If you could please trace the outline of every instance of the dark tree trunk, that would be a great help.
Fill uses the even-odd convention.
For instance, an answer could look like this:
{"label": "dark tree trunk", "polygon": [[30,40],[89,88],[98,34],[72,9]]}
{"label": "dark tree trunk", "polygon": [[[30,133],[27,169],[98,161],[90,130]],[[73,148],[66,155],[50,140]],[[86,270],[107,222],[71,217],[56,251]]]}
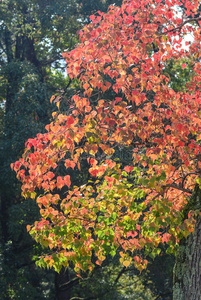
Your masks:
{"label": "dark tree trunk", "polygon": [[7,27],[5,29],[5,44],[7,59],[8,63],[10,63],[13,59],[12,44],[11,36],[11,32],[9,31]]}
{"label": "dark tree trunk", "polygon": [[[4,135],[2,138],[3,142],[2,144],[3,146],[1,152],[0,158],[2,170],[3,170],[1,175],[0,184],[0,220],[2,235],[2,241],[4,245],[9,239],[8,228],[8,209],[10,205],[10,199],[8,195],[10,190],[9,185],[5,183],[5,178],[3,177],[3,173],[9,165],[5,159],[5,153],[9,153],[11,149],[7,149],[6,145],[7,145],[6,141],[7,141],[11,138],[9,135],[9,128],[10,128],[8,119],[8,115],[12,107],[12,103],[16,90],[17,83],[14,87],[12,82],[16,83],[16,78],[12,71],[7,70],[7,75],[6,104],[5,110],[4,131]],[[5,37],[5,48],[7,59],[8,64],[12,63],[13,59],[12,44],[11,33],[6,26],[4,33]]]}
{"label": "dark tree trunk", "polygon": [[[177,254],[175,267],[174,268],[174,277],[173,282],[174,280],[173,295],[173,300],[201,300],[201,215],[197,219],[194,233],[189,235],[187,239],[182,240]],[[201,191],[197,194],[195,203],[196,209],[199,208],[200,204],[201,196]]]}
{"label": "dark tree trunk", "polygon": [[55,273],[55,287],[56,291],[55,300],[70,300],[70,288],[67,283],[69,282],[69,274],[68,270],[64,270],[62,269],[59,274],[57,273]]}
{"label": "dark tree trunk", "polygon": [[7,202],[7,197],[3,190],[0,196],[0,212],[1,228],[1,232],[2,242],[4,246],[7,241],[8,241],[8,224],[8,219]]}

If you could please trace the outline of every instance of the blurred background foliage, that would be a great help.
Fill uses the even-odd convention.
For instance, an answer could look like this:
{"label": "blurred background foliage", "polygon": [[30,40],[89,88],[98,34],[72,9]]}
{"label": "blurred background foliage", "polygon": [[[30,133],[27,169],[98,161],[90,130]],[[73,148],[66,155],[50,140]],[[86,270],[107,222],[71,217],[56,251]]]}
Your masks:
{"label": "blurred background foliage", "polygon": [[[0,163],[0,234],[1,238],[0,247],[0,286],[1,294],[0,299],[42,299],[58,300],[79,299],[105,299],[109,300],[134,299],[144,300],[159,299],[172,299],[172,270],[175,259],[169,256],[162,256],[150,262],[148,270],[140,275],[133,267],[126,269],[121,267],[118,262],[118,254],[112,259],[108,257],[103,266],[95,268],[92,274],[83,274],[82,278],[78,278],[74,272],[72,267],[57,274],[50,270],[42,270],[35,265],[35,260],[44,250],[31,239],[26,230],[26,225],[31,224],[40,217],[37,205],[31,200],[23,200],[20,193],[20,185],[9,165],[22,155],[25,142],[28,138],[34,137],[38,132],[44,132],[45,125],[51,120],[51,115],[57,108],[49,101],[52,95],[62,93],[69,81],[65,74],[65,64],[61,54],[67,49],[71,50],[78,41],[77,33],[85,24],[89,23],[89,16],[99,10],[105,12],[110,4],[120,5],[122,1],[118,0],[18,0],[1,0],[0,5]],[[66,100],[79,88],[79,84],[75,82],[65,93]],[[86,172],[80,173],[73,176],[73,181],[79,183],[86,180]],[[170,75],[175,73],[175,66],[173,61],[167,68]],[[175,85],[182,85],[185,80],[180,79]],[[183,77],[187,76],[184,70]]]}

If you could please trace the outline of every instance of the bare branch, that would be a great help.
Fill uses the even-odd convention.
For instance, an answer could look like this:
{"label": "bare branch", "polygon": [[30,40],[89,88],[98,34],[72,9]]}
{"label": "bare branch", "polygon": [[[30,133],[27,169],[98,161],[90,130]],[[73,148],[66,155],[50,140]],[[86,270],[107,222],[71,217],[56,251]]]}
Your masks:
{"label": "bare branch", "polygon": [[161,187],[165,188],[163,189],[168,188],[174,188],[178,190],[180,190],[184,192],[189,194],[193,194],[193,191],[188,189],[183,188],[183,187],[176,184],[168,184]]}

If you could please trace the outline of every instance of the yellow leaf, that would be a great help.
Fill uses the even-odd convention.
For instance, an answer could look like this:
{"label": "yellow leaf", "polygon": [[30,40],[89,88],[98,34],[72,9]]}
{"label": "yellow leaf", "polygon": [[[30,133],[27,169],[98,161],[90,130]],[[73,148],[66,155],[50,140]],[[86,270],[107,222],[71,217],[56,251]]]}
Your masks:
{"label": "yellow leaf", "polygon": [[123,264],[126,268],[127,267],[130,265],[130,261],[124,261]]}

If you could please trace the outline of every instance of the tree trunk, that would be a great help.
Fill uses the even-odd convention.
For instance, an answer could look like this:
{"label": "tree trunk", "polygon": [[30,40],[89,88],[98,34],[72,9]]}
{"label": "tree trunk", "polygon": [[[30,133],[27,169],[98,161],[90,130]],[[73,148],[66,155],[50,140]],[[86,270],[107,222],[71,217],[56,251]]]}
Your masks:
{"label": "tree trunk", "polygon": [[56,291],[55,300],[70,300],[70,289],[67,284],[69,281],[69,274],[68,269],[66,270],[62,269],[59,274],[57,273],[55,273],[55,289]]}
{"label": "tree trunk", "polygon": [[5,245],[8,240],[9,235],[8,232],[8,218],[7,203],[7,197],[4,191],[3,190],[0,194],[0,215],[1,231],[2,244]]}
{"label": "tree trunk", "polygon": [[[174,283],[173,290],[173,300],[201,300],[201,215],[197,219],[194,233],[189,235],[187,239],[182,240],[177,254],[175,267],[174,268],[174,274],[173,279]],[[201,195],[200,190],[196,197],[195,205],[197,210],[200,205]]]}

